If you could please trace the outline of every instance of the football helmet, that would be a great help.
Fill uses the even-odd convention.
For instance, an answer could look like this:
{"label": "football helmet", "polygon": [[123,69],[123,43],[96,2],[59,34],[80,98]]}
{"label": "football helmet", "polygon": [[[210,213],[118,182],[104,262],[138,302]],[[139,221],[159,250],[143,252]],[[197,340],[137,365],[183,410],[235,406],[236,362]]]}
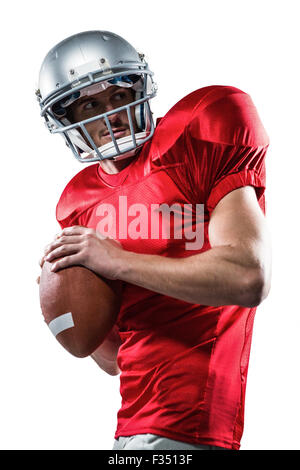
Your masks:
{"label": "football helmet", "polygon": [[[90,162],[108,159],[118,160],[134,154],[138,148],[151,138],[154,132],[154,124],[149,102],[156,94],[157,87],[144,56],[119,35],[106,31],[87,31],[68,37],[51,49],[44,59],[40,71],[38,89],[36,93],[41,109],[41,115],[45,120],[46,126],[51,133],[62,135],[76,158],[82,162]],[[67,107],[82,96],[97,94],[110,86],[130,87],[133,91],[133,101],[127,104],[78,122],[70,122],[67,116]],[[87,130],[86,124],[101,119],[103,119],[112,140],[105,145],[98,148]],[[126,110],[130,129],[130,135],[116,139],[108,116]],[[131,109],[134,109],[135,123],[132,118]]]}

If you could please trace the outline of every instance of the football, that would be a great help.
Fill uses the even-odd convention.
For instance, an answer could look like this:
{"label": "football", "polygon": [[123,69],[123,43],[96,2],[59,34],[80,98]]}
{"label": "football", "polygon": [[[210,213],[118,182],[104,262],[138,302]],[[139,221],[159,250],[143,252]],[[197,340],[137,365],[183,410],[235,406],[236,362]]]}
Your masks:
{"label": "football", "polygon": [[56,272],[51,271],[52,263],[46,262],[43,265],[39,283],[40,305],[45,321],[51,331],[62,346],[73,355],[77,357],[85,357],[91,354],[103,341],[114,325],[120,308],[122,285],[121,281],[114,281],[103,278],[83,266],[72,266]]}

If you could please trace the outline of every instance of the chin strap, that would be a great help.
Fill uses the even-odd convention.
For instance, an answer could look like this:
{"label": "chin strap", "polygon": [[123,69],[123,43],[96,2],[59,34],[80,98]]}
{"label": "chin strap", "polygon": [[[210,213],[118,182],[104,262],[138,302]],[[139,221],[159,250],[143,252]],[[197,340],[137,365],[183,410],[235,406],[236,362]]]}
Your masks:
{"label": "chin strap", "polygon": [[[133,140],[131,135],[122,138],[117,140],[117,142],[119,149],[122,153],[121,155],[115,155],[116,151],[114,144],[112,141],[98,148],[99,151],[104,158],[105,159],[111,159],[115,161],[124,159],[134,155],[142,143],[149,133],[147,132],[141,132],[136,134],[135,133],[135,138],[137,147],[132,148],[133,146]],[[96,152],[93,150],[86,155],[81,157],[83,160],[91,157],[96,156]]]}

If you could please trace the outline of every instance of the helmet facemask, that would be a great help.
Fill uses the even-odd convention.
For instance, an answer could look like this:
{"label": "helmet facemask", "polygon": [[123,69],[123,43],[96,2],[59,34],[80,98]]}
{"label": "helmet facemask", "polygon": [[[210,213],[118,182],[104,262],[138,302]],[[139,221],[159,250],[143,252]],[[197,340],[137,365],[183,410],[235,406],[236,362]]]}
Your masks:
{"label": "helmet facemask", "polygon": [[[57,133],[61,134],[77,159],[82,162],[92,162],[107,159],[120,160],[135,154],[136,150],[152,137],[154,130],[154,124],[148,100],[156,95],[156,86],[152,79],[152,72],[145,71],[133,74],[131,69],[128,74],[121,72],[99,77],[94,74],[89,74],[86,81],[83,77],[75,82],[69,92],[60,93],[50,101],[46,100],[41,104],[43,116],[51,133]],[[68,107],[82,96],[91,96],[105,90],[111,86],[117,86],[131,89],[133,97],[130,103],[77,122],[71,122],[68,118]],[[97,146],[87,129],[87,124],[103,119],[112,140],[101,147]],[[115,115],[126,110],[131,135],[116,139],[109,119],[110,115]],[[134,110],[135,123],[132,116],[132,110]]]}

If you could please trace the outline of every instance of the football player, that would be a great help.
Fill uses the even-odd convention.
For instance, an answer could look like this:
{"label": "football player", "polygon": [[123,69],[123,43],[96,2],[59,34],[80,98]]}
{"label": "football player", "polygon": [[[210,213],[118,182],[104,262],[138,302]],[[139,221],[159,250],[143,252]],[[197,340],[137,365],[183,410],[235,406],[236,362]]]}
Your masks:
{"label": "football player", "polygon": [[[43,116],[51,133],[61,135],[77,160],[89,164],[68,183],[58,202],[56,216],[62,231],[46,248],[41,263],[51,261],[53,272],[78,263],[105,277],[123,281],[122,306],[114,329],[92,356],[108,374],[120,374],[121,408],[118,413],[114,449],[239,449],[243,430],[245,392],[253,323],[257,306],[267,297],[270,288],[271,268],[270,242],[265,217],[265,156],[270,142],[249,94],[230,86],[209,86],[192,91],[154,124],[149,102],[156,94],[157,88],[144,56],[118,35],[105,31],[88,31],[69,37],[57,45],[47,54],[41,69],[37,94]],[[188,77],[189,69],[184,65],[181,73]]]}

